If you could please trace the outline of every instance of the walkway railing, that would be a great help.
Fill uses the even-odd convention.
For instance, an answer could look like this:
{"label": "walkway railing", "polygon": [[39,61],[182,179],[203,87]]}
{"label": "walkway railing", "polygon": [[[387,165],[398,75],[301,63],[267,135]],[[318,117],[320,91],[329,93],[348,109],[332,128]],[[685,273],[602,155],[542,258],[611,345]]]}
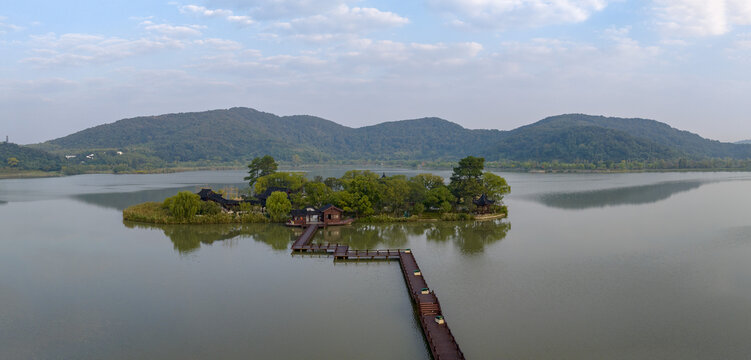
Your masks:
{"label": "walkway railing", "polygon": [[419,313],[421,327],[434,359],[438,360],[453,359],[465,359],[443,316],[440,303],[434,292],[429,289],[422,273],[410,249],[358,250],[349,250],[349,245],[335,244],[310,244],[319,226],[314,225],[306,228],[302,235],[294,242],[291,248],[293,252],[327,253],[333,255],[335,260],[399,260],[403,276],[411,298]]}

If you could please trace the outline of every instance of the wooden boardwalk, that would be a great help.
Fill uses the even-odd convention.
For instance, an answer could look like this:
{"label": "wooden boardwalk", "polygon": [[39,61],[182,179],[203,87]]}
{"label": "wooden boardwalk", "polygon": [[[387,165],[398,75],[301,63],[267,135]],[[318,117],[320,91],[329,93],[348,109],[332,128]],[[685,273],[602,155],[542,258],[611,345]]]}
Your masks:
{"label": "wooden boardwalk", "polygon": [[401,270],[411,298],[417,309],[423,333],[430,349],[433,358],[437,360],[454,359],[465,359],[460,349],[443,316],[440,304],[437,297],[433,291],[429,289],[422,273],[410,249],[364,250],[349,250],[349,246],[338,244],[312,244],[311,242],[319,226],[313,225],[307,227],[303,233],[293,244],[291,248],[293,252],[324,253],[333,255],[335,260],[399,260]]}

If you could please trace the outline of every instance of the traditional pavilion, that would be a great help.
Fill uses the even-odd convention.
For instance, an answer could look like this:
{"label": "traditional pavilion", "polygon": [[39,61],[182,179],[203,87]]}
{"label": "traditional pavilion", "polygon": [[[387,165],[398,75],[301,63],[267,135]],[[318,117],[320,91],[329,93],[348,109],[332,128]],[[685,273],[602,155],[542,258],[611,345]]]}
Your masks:
{"label": "traditional pavilion", "polygon": [[225,199],[221,194],[217,193],[212,190],[207,188],[203,188],[198,194],[203,201],[212,201],[219,204],[224,208],[229,210],[238,206],[239,206],[240,202],[236,200]]}
{"label": "traditional pavilion", "polygon": [[488,198],[486,194],[482,194],[480,198],[478,199],[473,200],[473,203],[477,206],[477,210],[476,210],[478,214],[486,214],[491,212],[491,206],[495,204],[495,201]]}

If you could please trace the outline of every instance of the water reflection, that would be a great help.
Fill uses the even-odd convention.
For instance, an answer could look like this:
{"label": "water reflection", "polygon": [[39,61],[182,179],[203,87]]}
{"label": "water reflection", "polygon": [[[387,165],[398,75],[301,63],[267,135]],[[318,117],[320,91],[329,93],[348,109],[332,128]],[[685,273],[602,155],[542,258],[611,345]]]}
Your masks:
{"label": "water reflection", "polygon": [[313,242],[337,243],[346,244],[353,249],[370,249],[389,248],[394,249],[407,247],[408,240],[407,231],[409,227],[404,224],[365,224],[361,225],[357,225],[338,227],[328,227],[320,230],[316,236]]}
{"label": "water reflection", "polygon": [[444,242],[451,241],[462,253],[469,254],[474,254],[483,252],[486,246],[492,244],[505,238],[511,227],[510,222],[499,220],[493,221],[481,221],[465,223],[441,224],[442,223],[435,224],[426,230],[425,234],[427,241]]}
{"label": "water reflection", "polygon": [[582,209],[611,206],[626,205],[637,205],[655,203],[669,198],[675,194],[696,189],[708,182],[700,181],[682,181],[680,182],[667,182],[655,184],[589,191],[573,192],[548,193],[534,197],[535,200],[547,206],[556,208],[567,209]]}
{"label": "water reflection", "polygon": [[[233,186],[236,184],[206,184],[208,185],[174,187],[159,189],[155,189],[127,192],[99,193],[74,194],[72,197],[85,203],[106,208],[116,209],[121,211],[130,206],[145,202],[155,201],[156,202],[162,202],[165,198],[173,196],[181,191],[188,191],[195,192],[199,191],[201,187],[208,187],[216,189],[220,189],[229,186]],[[234,186],[240,188],[240,186]]]}
{"label": "water reflection", "polygon": [[188,187],[178,187],[163,189],[146,190],[131,192],[109,193],[99,193],[81,194],[73,195],[72,197],[85,203],[105,208],[116,209],[121,211],[130,206],[145,202],[156,201],[162,201],[166,198],[174,195],[181,191],[193,191],[197,188],[194,186]]}
{"label": "water reflection", "polygon": [[511,226],[509,222],[498,220],[492,221],[460,222],[416,223],[386,224],[372,224],[355,225],[344,227],[332,227],[321,230],[316,237],[315,242],[339,243],[346,244],[353,249],[367,249],[404,248],[409,246],[409,236],[424,237],[429,241],[442,242],[451,242],[464,254],[474,254],[483,252],[486,246],[492,244],[505,238]]}
{"label": "water reflection", "polygon": [[127,221],[123,221],[124,225],[129,228],[152,229],[160,229],[172,242],[175,250],[182,254],[190,253],[200,248],[202,244],[209,245],[219,241],[248,238],[267,244],[276,250],[287,250],[289,245],[299,234],[286,227],[276,224],[236,224],[168,225],[146,224]]}

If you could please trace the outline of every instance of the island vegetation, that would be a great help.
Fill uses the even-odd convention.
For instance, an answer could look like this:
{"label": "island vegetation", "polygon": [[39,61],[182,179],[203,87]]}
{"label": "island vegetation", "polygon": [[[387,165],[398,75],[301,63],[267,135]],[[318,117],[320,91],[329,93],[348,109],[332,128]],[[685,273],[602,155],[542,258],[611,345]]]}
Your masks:
{"label": "island vegetation", "polygon": [[478,216],[498,218],[506,216],[507,208],[502,202],[504,195],[510,192],[510,188],[505,179],[490,172],[484,171],[484,158],[469,156],[461,160],[455,168],[448,184],[439,176],[427,173],[419,174],[410,178],[403,175],[388,176],[365,170],[349,170],[342,177],[316,178],[308,179],[303,172],[276,172],[278,165],[271,156],[264,156],[253,160],[249,166],[248,182],[250,195],[238,200],[220,200],[226,207],[215,201],[202,201],[199,195],[188,192],[181,192],[161,203],[152,202],[131,206],[123,211],[124,220],[163,224],[184,223],[220,223],[286,222],[292,209],[320,208],[329,203],[362,222],[378,222],[442,220],[472,220]]}

